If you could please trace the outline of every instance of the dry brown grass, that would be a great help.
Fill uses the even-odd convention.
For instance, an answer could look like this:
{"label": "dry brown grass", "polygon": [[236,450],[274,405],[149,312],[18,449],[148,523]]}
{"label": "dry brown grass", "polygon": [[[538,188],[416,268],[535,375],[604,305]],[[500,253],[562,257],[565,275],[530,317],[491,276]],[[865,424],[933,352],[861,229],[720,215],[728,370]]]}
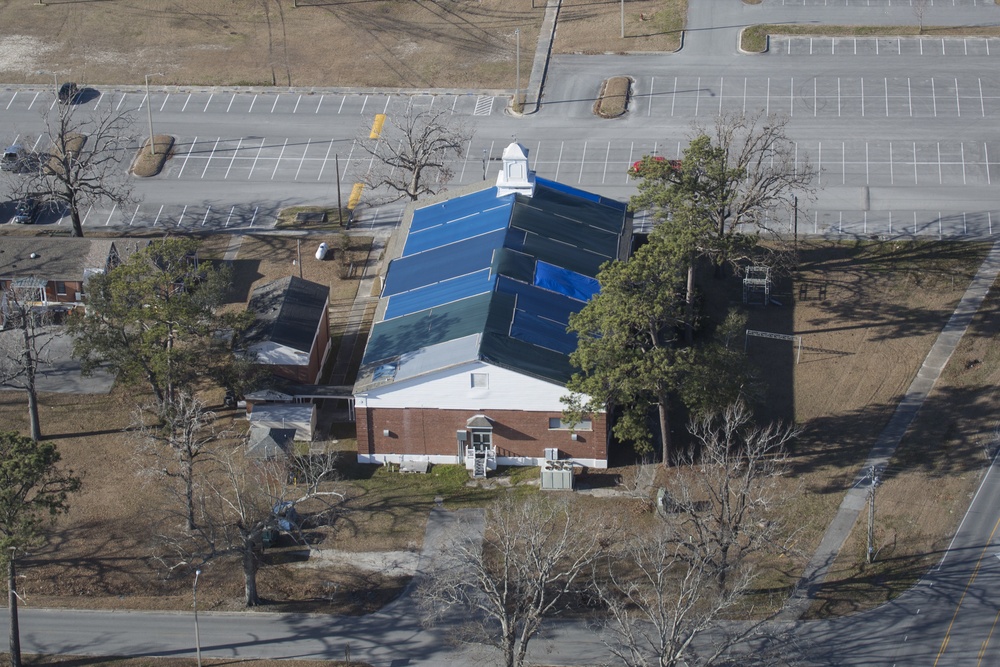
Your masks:
{"label": "dry brown grass", "polygon": [[6,3],[0,10],[6,38],[6,52],[0,48],[0,78],[11,83],[52,83],[52,75],[42,71],[56,71],[60,81],[73,80],[89,84],[141,84],[147,72],[165,73],[156,84],[221,85],[448,87],[513,88],[515,81],[515,29],[520,29],[523,81],[530,73],[531,59],[544,9],[532,9],[531,0],[483,0],[475,2],[413,2],[409,0],[382,0],[348,3],[302,0],[294,10],[288,0],[269,2],[267,16],[257,0],[236,0],[207,3],[202,0],[145,0],[139,3],[61,2],[39,7],[29,3]]}
{"label": "dry brown grass", "polygon": [[619,76],[604,81],[597,100],[594,105],[594,114],[606,118],[612,118],[620,116],[627,110],[630,89],[632,81],[628,76]]}
{"label": "dry brown grass", "polygon": [[174,143],[174,136],[161,134],[153,136],[153,152],[150,151],[150,142],[147,137],[138,151],[132,164],[131,173],[140,177],[149,177],[154,176],[160,172],[165,162],[170,156]]}
{"label": "dry brown grass", "polygon": [[625,4],[625,39],[621,38],[621,3],[616,0],[607,0],[603,2],[591,0],[563,0],[559,15],[553,51],[557,53],[583,53],[587,54],[614,53],[671,52],[680,48],[686,18],[687,0],[631,0]]}

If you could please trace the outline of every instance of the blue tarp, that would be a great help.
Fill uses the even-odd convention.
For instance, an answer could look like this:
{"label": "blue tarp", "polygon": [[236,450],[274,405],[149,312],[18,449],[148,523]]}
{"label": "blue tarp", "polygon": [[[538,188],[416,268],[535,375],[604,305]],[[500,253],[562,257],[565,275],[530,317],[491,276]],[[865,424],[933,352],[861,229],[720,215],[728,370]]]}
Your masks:
{"label": "blue tarp", "polygon": [[536,286],[553,291],[583,302],[589,301],[593,295],[599,292],[600,286],[598,281],[594,278],[544,262],[538,261],[535,268],[535,273],[533,282]]}
{"label": "blue tarp", "polygon": [[501,198],[497,198],[497,189],[493,187],[482,191],[476,192],[457,198],[415,209],[409,232],[411,233],[435,226],[451,220],[479,212],[500,202],[513,203],[513,195],[508,195]]}
{"label": "blue tarp", "polygon": [[476,272],[419,288],[390,297],[384,316],[385,320],[406,315],[478,294],[492,291],[496,276],[488,268]]}
{"label": "blue tarp", "polygon": [[549,319],[561,322],[564,326],[568,325],[569,317],[572,313],[578,312],[584,305],[579,301],[529,284],[516,281],[500,275],[497,285],[497,291],[517,296],[517,308],[523,310],[542,314]]}
{"label": "blue tarp", "polygon": [[467,239],[486,233],[505,229],[508,225],[513,204],[513,199],[509,197],[507,203],[492,201],[497,204],[480,212],[475,212],[453,220],[445,220],[440,223],[416,232],[411,231],[407,238],[402,255],[407,256]]}
{"label": "blue tarp", "polygon": [[511,329],[511,337],[520,340],[568,355],[572,353],[577,347],[577,339],[576,334],[567,333],[565,324],[546,319],[535,314],[529,313],[518,308],[515,312]]}
{"label": "blue tarp", "polygon": [[390,296],[468,274],[491,266],[495,250],[502,246],[505,231],[501,230],[394,260],[390,265],[386,278],[386,284],[381,296]]}

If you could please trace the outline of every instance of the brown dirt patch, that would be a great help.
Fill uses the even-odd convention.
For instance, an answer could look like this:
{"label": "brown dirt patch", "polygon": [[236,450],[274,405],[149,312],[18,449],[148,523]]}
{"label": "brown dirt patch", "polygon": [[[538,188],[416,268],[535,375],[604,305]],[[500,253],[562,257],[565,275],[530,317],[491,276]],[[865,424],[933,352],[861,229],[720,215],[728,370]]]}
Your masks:
{"label": "brown dirt patch", "polygon": [[150,151],[150,141],[148,137],[137,152],[132,164],[131,174],[141,177],[149,177],[154,176],[160,172],[166,160],[170,158],[174,142],[174,136],[160,134],[153,137],[153,149]]}

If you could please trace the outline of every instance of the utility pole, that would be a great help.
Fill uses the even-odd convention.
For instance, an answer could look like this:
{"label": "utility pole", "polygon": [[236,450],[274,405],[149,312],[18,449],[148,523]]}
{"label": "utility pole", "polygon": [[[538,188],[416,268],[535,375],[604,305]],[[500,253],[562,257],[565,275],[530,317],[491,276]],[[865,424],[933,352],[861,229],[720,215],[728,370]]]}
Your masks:
{"label": "utility pole", "polygon": [[199,628],[197,610],[197,589],[198,579],[201,573],[200,568],[195,570],[195,576],[193,586],[193,605],[194,613],[195,635],[197,666],[202,667],[202,663]]}
{"label": "utility pole", "polygon": [[515,29],[516,45],[516,86],[515,105],[515,109],[521,109],[520,104],[520,33],[519,29]]}
{"label": "utility pole", "polygon": [[867,563],[870,564],[874,561],[875,548],[874,550],[874,526],[876,489],[879,481],[877,474],[877,470],[875,466],[871,466],[869,470],[870,485],[869,496],[868,528],[867,543]]}
{"label": "utility pole", "polygon": [[797,235],[798,225],[798,200],[797,196],[793,196],[793,213],[794,245],[794,249],[797,253],[798,247],[798,239]]}
{"label": "utility pole", "polygon": [[19,638],[19,630],[16,585],[16,576],[15,557],[16,547],[10,547],[10,552],[8,566],[8,597],[9,619],[9,650],[11,667],[21,667],[21,652]]}
{"label": "utility pole", "polygon": [[336,178],[337,184],[338,206],[338,211],[339,225],[343,227],[343,213],[341,189],[341,182],[339,164],[339,154],[335,154]]}

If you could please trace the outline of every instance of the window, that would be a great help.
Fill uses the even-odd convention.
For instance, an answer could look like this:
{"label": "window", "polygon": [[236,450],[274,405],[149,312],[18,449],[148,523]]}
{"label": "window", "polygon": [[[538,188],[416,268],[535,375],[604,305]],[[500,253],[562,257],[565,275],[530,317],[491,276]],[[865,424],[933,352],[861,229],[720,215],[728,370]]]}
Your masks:
{"label": "window", "polygon": [[488,373],[471,373],[471,388],[488,388],[489,386]]}
{"label": "window", "polygon": [[59,281],[55,281],[55,290],[57,295],[66,295],[66,286],[65,282]]}
{"label": "window", "polygon": [[592,419],[583,419],[574,425],[560,418],[554,417],[556,418],[549,418],[549,430],[567,430],[571,429],[575,431],[588,431],[592,430]]}

